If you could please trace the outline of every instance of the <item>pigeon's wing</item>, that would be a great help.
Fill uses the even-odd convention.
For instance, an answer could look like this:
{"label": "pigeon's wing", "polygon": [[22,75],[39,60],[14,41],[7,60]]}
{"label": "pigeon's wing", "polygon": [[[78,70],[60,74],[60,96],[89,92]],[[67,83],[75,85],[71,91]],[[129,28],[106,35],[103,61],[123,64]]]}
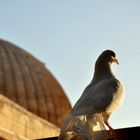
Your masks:
{"label": "pigeon's wing", "polygon": [[107,80],[103,80],[95,85],[90,87],[88,91],[84,96],[80,98],[73,108],[70,114],[75,116],[86,115],[92,115],[96,113],[99,113],[105,111],[109,107],[116,96],[119,91],[120,93],[120,86],[121,86],[120,82],[116,79],[105,79]]}
{"label": "pigeon's wing", "polygon": [[84,90],[81,96],[76,103],[73,108],[73,111],[76,107],[81,101],[90,91],[92,87],[92,86],[91,82]]}

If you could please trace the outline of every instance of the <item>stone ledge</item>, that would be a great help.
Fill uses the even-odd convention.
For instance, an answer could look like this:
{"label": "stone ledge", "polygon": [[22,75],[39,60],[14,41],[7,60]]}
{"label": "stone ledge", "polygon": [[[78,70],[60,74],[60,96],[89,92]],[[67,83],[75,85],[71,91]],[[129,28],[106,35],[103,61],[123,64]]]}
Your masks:
{"label": "stone ledge", "polygon": [[[97,132],[94,134],[93,133],[94,140],[134,140],[138,139],[138,138],[140,134],[140,127],[138,126],[136,127],[124,128],[118,129],[114,129],[112,133],[108,130],[95,131]],[[57,137],[52,137],[48,138],[40,139],[41,140],[56,140],[59,138]],[[72,140],[83,140],[79,137],[75,138]]]}

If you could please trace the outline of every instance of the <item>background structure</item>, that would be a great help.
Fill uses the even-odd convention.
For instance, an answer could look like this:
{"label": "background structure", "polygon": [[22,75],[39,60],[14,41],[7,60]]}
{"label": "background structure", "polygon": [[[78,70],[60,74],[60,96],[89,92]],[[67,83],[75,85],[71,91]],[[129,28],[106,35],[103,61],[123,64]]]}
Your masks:
{"label": "background structure", "polygon": [[116,52],[120,62],[120,66],[113,66],[114,70],[119,78],[124,82],[126,89],[126,98],[122,107],[111,116],[111,123],[115,128],[122,127],[127,127],[140,125],[139,117],[140,115],[140,111],[138,108],[140,104],[139,100],[140,96],[139,91],[139,81],[140,77],[139,73],[140,69],[140,38],[139,40],[140,32],[140,1],[136,0],[119,0],[115,1],[109,0],[103,1],[105,0],[75,0],[68,1],[62,0],[44,0],[40,1],[28,0],[21,1],[15,0],[10,1],[6,0],[1,2],[0,7],[0,37],[20,46],[41,60],[51,71],[62,85],[68,96],[72,104],[73,105],[80,96],[85,87],[90,81],[93,75],[95,61],[101,52],[106,49],[112,49]]}
{"label": "background structure", "polygon": [[0,100],[0,111],[1,109],[0,118],[0,137],[4,138],[8,140],[12,139],[14,140],[19,139],[17,140],[28,139],[35,139],[45,137],[54,136],[58,135],[62,122],[64,117],[67,116],[71,109],[71,105],[61,86],[51,73],[44,65],[44,64],[37,59],[29,53],[18,47],[4,40],[0,40]]}

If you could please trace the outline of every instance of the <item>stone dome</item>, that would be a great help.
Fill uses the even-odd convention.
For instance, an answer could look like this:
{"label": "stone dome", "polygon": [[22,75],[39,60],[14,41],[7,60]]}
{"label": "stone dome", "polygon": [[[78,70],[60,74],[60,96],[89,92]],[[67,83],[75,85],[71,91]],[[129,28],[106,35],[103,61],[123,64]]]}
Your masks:
{"label": "stone dome", "polygon": [[11,100],[17,103],[28,110],[29,111],[58,126],[61,124],[63,117],[65,117],[71,109],[71,106],[68,99],[59,83],[57,81],[51,73],[44,65],[44,64],[37,59],[29,53],[18,47],[6,41],[2,40],[0,40],[0,94],[2,94],[7,97]]}

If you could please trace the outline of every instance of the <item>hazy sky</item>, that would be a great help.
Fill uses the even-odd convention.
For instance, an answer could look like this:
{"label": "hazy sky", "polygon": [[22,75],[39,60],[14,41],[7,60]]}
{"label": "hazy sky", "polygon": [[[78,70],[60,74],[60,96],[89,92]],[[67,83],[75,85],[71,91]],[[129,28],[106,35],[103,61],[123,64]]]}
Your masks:
{"label": "hazy sky", "polygon": [[65,0],[0,0],[0,38],[7,40],[23,48],[35,56],[46,64],[47,68],[51,71],[61,84],[70,100],[73,105],[78,99],[87,85],[91,81],[94,70],[94,64],[99,54],[106,49],[111,49],[115,51],[120,61],[120,66],[113,65],[113,68],[116,74],[124,83],[126,91],[126,97],[123,106],[113,114],[110,120],[114,128],[121,127],[127,127],[140,125],[140,56],[140,0]]}

